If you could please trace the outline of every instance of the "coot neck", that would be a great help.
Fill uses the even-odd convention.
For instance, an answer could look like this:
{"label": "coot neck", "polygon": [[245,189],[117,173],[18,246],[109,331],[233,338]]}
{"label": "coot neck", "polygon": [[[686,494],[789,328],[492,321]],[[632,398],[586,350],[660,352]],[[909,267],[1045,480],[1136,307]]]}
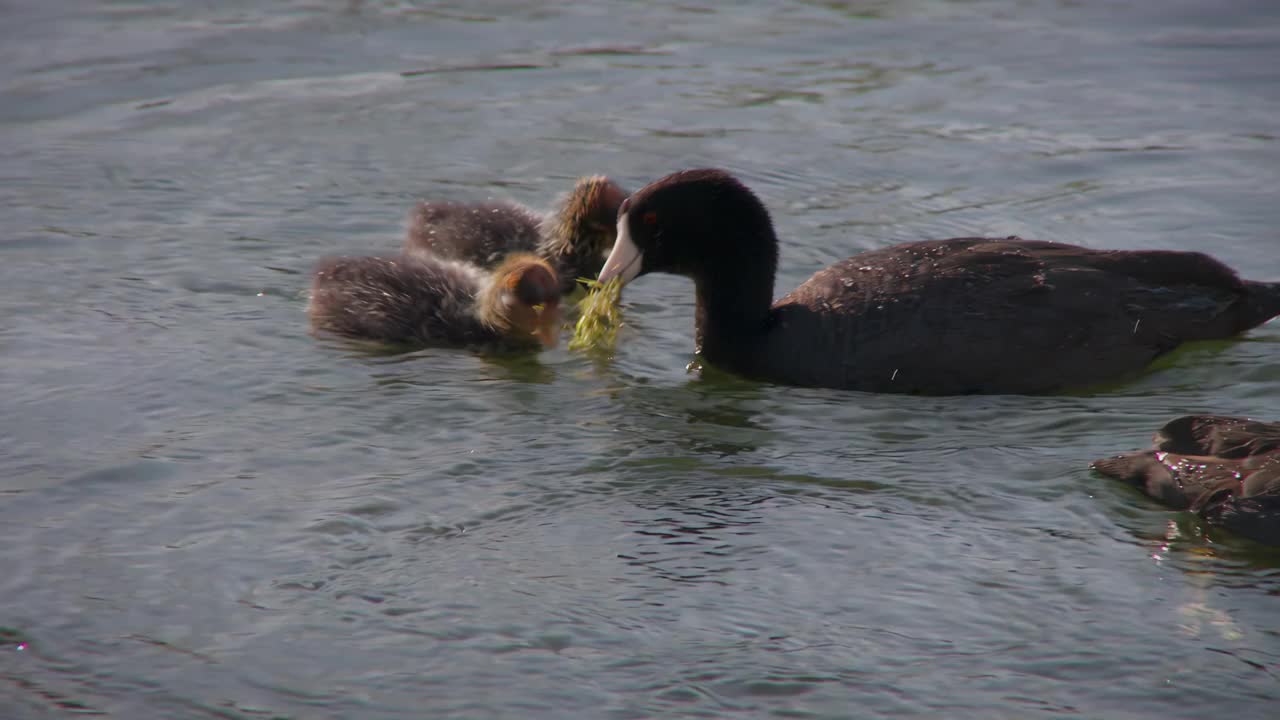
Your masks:
{"label": "coot neck", "polygon": [[696,296],[695,323],[696,349],[713,362],[734,364],[734,360],[745,360],[747,354],[758,351],[771,326],[773,289],[775,278],[777,241],[772,232],[767,229],[751,232],[747,237],[736,237],[731,257],[717,259],[716,267],[694,277]]}

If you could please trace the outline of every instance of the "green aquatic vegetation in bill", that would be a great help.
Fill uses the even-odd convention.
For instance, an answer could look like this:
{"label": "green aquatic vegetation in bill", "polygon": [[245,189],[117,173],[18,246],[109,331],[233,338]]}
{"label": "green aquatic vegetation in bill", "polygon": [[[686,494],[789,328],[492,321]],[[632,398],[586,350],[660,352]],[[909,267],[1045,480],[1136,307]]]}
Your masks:
{"label": "green aquatic vegetation in bill", "polygon": [[618,277],[603,283],[593,280],[581,278],[577,281],[588,288],[586,294],[579,304],[580,314],[569,345],[570,349],[580,350],[601,349],[611,350],[616,342],[618,329],[622,323],[619,305],[623,281]]}

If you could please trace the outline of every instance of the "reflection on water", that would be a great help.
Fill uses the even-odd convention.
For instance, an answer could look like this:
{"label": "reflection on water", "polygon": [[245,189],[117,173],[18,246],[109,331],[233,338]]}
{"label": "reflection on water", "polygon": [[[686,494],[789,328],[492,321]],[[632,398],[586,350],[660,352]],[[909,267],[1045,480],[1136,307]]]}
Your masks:
{"label": "reflection on water", "polygon": [[1132,381],[1063,397],[912,398],[761,385],[698,364],[692,352],[693,296],[688,280],[659,276],[627,289],[621,338],[612,354],[588,358],[562,347],[536,356],[371,348],[309,334],[305,311],[309,269],[322,254],[396,251],[407,209],[419,198],[515,200],[539,207],[582,174],[607,172],[629,188],[683,166],[720,165],[740,175],[766,201],[782,239],[777,295],[838,258],[900,240],[983,233],[1066,240],[1090,246],[1206,249],[1252,278],[1280,279],[1275,249],[1277,13],[1275,3],[963,3],[934,0],[643,6],[499,3],[14,4],[0,24],[0,215],[0,477],[0,692],[8,719],[83,713],[127,717],[848,717],[962,717],[1262,715],[1280,699],[1280,638],[1274,630],[1278,553],[1210,529],[1087,470],[1088,460],[1139,445],[1167,418],[1192,411],[1273,416],[1280,392],[1274,323],[1237,342],[1188,347]]}
{"label": "reflection on water", "polygon": [[[767,546],[753,548],[742,545],[756,534],[752,528],[767,521],[767,515],[760,506],[775,502],[772,493],[713,489],[699,492],[684,492],[675,497],[635,498],[634,502],[649,515],[657,515],[649,519],[625,521],[637,538],[627,552],[618,556],[632,565],[648,569],[664,580],[680,582],[719,582],[717,575],[729,572],[760,570],[760,565],[767,557]],[[711,560],[702,564],[698,561],[699,555],[711,556]]]}

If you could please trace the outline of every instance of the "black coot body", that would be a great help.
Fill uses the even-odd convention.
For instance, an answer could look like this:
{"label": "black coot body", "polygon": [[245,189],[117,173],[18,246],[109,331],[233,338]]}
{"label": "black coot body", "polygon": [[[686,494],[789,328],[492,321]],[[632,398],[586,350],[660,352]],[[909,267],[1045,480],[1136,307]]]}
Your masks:
{"label": "black coot body", "polygon": [[769,213],[752,192],[736,179],[720,170],[689,170],[657,180],[628,198],[620,209],[617,241],[599,280],[663,272],[691,277],[696,293],[695,346],[708,362],[751,378],[794,385],[919,394],[1042,393],[1124,379],[1185,342],[1234,336],[1280,314],[1280,284],[1243,281],[1230,269],[1202,253],[1168,251],[1111,251],[1017,238],[963,238],[907,243],[860,254],[820,271],[777,302],[772,302],[778,247]]}

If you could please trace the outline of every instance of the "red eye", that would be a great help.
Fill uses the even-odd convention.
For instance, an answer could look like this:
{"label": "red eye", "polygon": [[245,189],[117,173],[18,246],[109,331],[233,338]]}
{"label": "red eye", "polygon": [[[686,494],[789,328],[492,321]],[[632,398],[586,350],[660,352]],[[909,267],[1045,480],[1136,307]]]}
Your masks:
{"label": "red eye", "polygon": [[644,214],[642,219],[645,224],[651,226],[656,224],[658,219],[657,213],[653,211],[649,211]]}

